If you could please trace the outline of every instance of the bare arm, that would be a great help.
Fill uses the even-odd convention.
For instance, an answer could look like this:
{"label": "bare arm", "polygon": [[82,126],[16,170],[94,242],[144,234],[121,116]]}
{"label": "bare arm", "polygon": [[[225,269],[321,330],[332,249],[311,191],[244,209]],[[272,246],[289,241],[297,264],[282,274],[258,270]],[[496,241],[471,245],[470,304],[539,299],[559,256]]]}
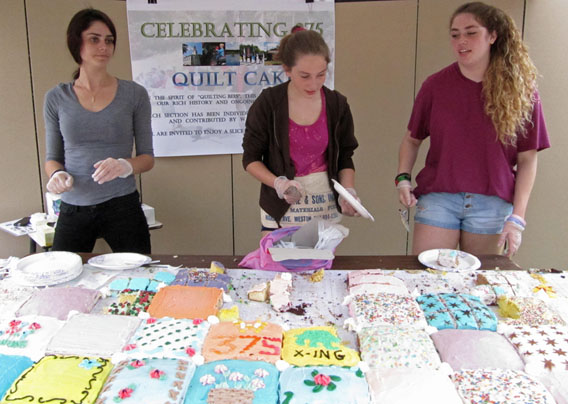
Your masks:
{"label": "bare arm", "polygon": [[518,153],[517,164],[517,174],[515,186],[515,191],[513,205],[513,214],[520,216],[521,218],[525,218],[526,211],[529,199],[535,180],[537,169],[537,153],[536,149]]}
{"label": "bare arm", "polygon": [[125,159],[132,165],[133,169],[133,174],[138,174],[146,172],[152,169],[154,165],[154,156],[147,154],[141,154],[133,158]]}
{"label": "bare arm", "polygon": [[[407,131],[402,140],[399,150],[399,154],[398,173],[411,173],[416,161],[417,155],[422,142],[422,140],[416,139],[411,137],[411,132]],[[405,184],[408,186],[399,186],[398,189],[400,203],[406,207],[412,207],[417,203],[416,199],[411,191],[411,184]]]}

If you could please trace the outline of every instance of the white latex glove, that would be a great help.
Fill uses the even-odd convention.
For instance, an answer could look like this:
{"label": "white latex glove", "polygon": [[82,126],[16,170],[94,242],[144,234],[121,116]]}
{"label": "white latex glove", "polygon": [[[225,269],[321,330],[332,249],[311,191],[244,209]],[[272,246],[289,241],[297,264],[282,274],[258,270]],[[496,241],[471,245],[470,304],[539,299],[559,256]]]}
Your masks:
{"label": "white latex glove", "polygon": [[284,176],[279,176],[274,181],[274,187],[276,191],[279,198],[285,200],[289,204],[294,204],[298,202],[302,197],[304,191],[302,186],[298,181],[290,180]]}
{"label": "white latex glove", "polygon": [[507,250],[503,254],[510,258],[517,252],[521,244],[522,238],[522,232],[524,228],[514,222],[506,221],[502,232],[498,242],[498,246],[503,246],[507,241]]}
{"label": "white latex glove", "polygon": [[74,180],[70,174],[65,171],[57,171],[52,175],[47,184],[47,188],[49,192],[56,194],[60,194],[68,191],[72,189]]}
{"label": "white latex glove", "polygon": [[[348,216],[360,216],[360,215],[350,203],[344,198],[340,195],[339,196],[338,203],[341,208],[342,214]],[[360,198],[358,198],[355,189],[351,188],[345,188],[356,200],[360,202]]]}
{"label": "white latex glove", "polygon": [[413,193],[412,189],[411,182],[407,180],[403,180],[398,183],[397,187],[399,195],[399,200],[401,204],[408,208],[415,206],[417,202],[417,200]]}
{"label": "white latex glove", "polygon": [[99,184],[111,181],[118,177],[125,178],[132,174],[133,170],[132,165],[126,160],[121,158],[117,159],[112,158],[108,158],[100,161],[94,164],[96,170],[92,175],[93,180]]}

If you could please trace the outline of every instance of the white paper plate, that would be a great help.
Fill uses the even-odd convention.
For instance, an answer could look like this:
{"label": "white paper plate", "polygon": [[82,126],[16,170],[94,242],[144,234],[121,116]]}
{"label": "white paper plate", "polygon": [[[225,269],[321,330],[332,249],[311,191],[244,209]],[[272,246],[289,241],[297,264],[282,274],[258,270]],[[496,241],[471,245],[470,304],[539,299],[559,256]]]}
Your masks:
{"label": "white paper plate", "polygon": [[374,222],[375,220],[374,218],[362,204],[337,181],[334,179],[332,179],[334,186],[335,190],[349,202],[353,207],[362,217],[370,220]]}
{"label": "white paper plate", "polygon": [[149,263],[152,259],[150,257],[136,253],[111,253],[93,257],[88,260],[88,264],[98,268],[110,270],[124,270],[133,269]]}
{"label": "white paper plate", "polygon": [[424,265],[431,268],[444,271],[453,272],[468,271],[472,271],[477,269],[481,267],[481,263],[478,258],[468,253],[462,251],[456,250],[458,254],[458,258],[459,264],[457,268],[445,267],[438,264],[437,262],[440,249],[433,249],[422,252],[418,257],[418,260]]}
{"label": "white paper plate", "polygon": [[25,257],[18,262],[15,268],[11,273],[15,282],[22,285],[29,286],[47,286],[59,284],[72,280],[79,276],[82,272],[83,266],[81,257],[77,254],[63,251],[54,251],[35,254]]}

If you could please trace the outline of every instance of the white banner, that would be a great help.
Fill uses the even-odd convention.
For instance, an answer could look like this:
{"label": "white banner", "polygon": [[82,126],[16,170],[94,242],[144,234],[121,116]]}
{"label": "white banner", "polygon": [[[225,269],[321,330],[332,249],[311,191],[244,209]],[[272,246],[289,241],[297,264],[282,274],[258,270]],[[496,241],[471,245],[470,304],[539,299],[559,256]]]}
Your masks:
{"label": "white banner", "polygon": [[[133,79],[147,89],[151,100],[154,150],[156,156],[200,155],[241,153],[243,135],[247,111],[263,88],[279,84],[288,80],[281,65],[273,60],[280,40],[297,24],[320,32],[330,48],[333,62],[335,43],[334,2],[327,0],[308,3],[302,0],[128,0],[127,5]],[[333,88],[334,71],[332,62],[329,66],[326,86]]]}

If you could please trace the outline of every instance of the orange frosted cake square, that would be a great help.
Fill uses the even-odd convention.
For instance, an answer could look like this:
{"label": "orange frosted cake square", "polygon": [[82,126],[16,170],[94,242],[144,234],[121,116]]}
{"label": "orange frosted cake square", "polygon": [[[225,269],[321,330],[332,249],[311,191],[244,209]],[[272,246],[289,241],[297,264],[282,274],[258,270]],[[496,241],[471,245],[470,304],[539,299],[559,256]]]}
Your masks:
{"label": "orange frosted cake square", "polygon": [[181,286],[177,285],[164,287],[157,292],[148,309],[149,315],[156,318],[169,317],[180,319],[184,318],[195,319],[207,319],[208,316],[217,314],[218,309],[222,306],[223,302],[222,289],[206,287],[199,287]]}
{"label": "orange frosted cake square", "polygon": [[203,344],[202,353],[206,362],[228,359],[234,359],[258,361],[263,361],[274,363],[280,359],[283,331],[280,325],[261,321],[253,322],[236,321],[232,322],[222,322],[211,326]]}

